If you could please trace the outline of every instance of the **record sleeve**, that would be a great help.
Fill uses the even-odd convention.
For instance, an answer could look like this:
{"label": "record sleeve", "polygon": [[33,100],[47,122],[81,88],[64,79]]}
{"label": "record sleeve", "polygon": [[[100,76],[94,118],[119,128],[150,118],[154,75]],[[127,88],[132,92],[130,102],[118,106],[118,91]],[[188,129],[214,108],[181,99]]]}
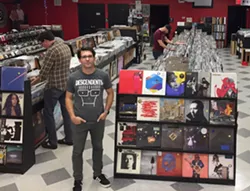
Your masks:
{"label": "record sleeve", "polygon": [[124,146],[136,146],[136,139],[137,123],[122,122],[118,122],[118,126],[117,133],[118,137],[117,138],[117,145],[119,146],[123,145]]}
{"label": "record sleeve", "polygon": [[124,62],[124,58],[125,57],[121,56],[119,57],[118,58],[118,74],[120,74],[120,72],[123,68]]}
{"label": "record sleeve", "polygon": [[182,166],[183,164],[182,172],[182,176],[184,177],[201,178],[208,178],[208,164],[209,166],[208,159],[208,155],[206,154],[199,154],[185,153],[184,152],[183,157]]}
{"label": "record sleeve", "polygon": [[111,62],[111,71],[110,74],[111,72],[110,78],[111,76],[111,80],[113,80],[117,77],[118,73],[118,64],[117,60],[115,60]]}
{"label": "record sleeve", "polygon": [[186,83],[185,92],[185,96],[197,96],[198,92],[198,73],[196,72],[187,72],[186,75]]}
{"label": "record sleeve", "polygon": [[211,88],[211,74],[208,72],[199,72],[198,75],[198,89],[197,96],[202,97],[210,97],[211,91],[210,92]]}
{"label": "record sleeve", "polygon": [[10,116],[14,117],[18,117],[23,116],[24,97],[24,94],[18,93],[3,93],[2,96],[2,115]]}
{"label": "record sleeve", "polygon": [[234,159],[233,155],[224,155],[210,154],[209,157],[209,178],[218,179],[222,179],[233,180],[234,178]]}
{"label": "record sleeve", "polygon": [[155,151],[147,151],[143,150],[142,152],[141,161],[140,174],[156,175],[157,165],[157,152]]}
{"label": "record sleeve", "polygon": [[166,89],[166,72],[160,71],[144,71],[143,76],[143,83],[142,94],[149,95],[165,95]]}
{"label": "record sleeve", "polygon": [[166,95],[171,96],[183,96],[185,91],[185,82],[186,76],[185,72],[177,71],[179,72],[176,71],[172,72],[167,72],[167,80]]}
{"label": "record sleeve", "polygon": [[183,132],[183,127],[179,127],[176,125],[168,125],[164,124],[162,127],[161,143],[161,147],[167,149],[183,149],[183,139],[184,141]]}
{"label": "record sleeve", "polygon": [[0,142],[7,143],[22,143],[23,139],[23,120],[17,119],[2,119],[1,132],[1,137]]}
{"label": "record sleeve", "polygon": [[6,159],[7,164],[22,164],[22,153],[23,149],[22,146],[15,146],[9,145],[7,148],[7,152],[6,156],[7,160]]}
{"label": "record sleeve", "polygon": [[137,98],[134,96],[122,96],[124,97],[119,97],[119,118],[122,119],[136,119],[137,113]]}
{"label": "record sleeve", "polygon": [[136,150],[120,149],[117,154],[117,173],[134,174],[138,174],[140,173],[141,157],[141,152],[140,150]]}
{"label": "record sleeve", "polygon": [[0,165],[5,165],[6,163],[6,150],[7,146],[5,145],[0,145]]}
{"label": "record sleeve", "polygon": [[137,100],[137,120],[148,121],[159,121],[160,113],[160,98],[146,97],[138,97]]}
{"label": "record sleeve", "polygon": [[39,143],[46,135],[46,133],[44,121],[43,110],[42,110],[40,111],[39,111],[34,114],[33,114],[32,118],[34,131],[35,133],[35,138],[34,143],[35,145]]}

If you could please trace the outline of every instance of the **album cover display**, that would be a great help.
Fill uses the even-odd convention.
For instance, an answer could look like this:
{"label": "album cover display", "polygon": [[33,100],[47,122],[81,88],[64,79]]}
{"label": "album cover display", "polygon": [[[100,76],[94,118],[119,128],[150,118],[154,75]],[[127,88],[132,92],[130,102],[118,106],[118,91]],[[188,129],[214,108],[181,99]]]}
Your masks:
{"label": "album cover display", "polygon": [[208,151],[209,147],[209,130],[205,127],[198,127],[194,126],[192,127],[188,126],[190,127],[184,127],[184,143],[183,150],[186,151]]}
{"label": "album cover display", "polygon": [[185,72],[177,71],[179,72],[176,71],[172,72],[167,72],[167,80],[166,91],[166,95],[171,96],[183,96],[185,91],[185,86],[186,76]]}
{"label": "album cover display", "polygon": [[23,120],[17,119],[2,119],[1,128],[1,137],[0,142],[5,143],[22,143],[23,139]]}
{"label": "album cover display", "polygon": [[233,180],[234,178],[234,157],[231,155],[224,155],[210,154],[209,157],[209,178]]}
{"label": "album cover display", "polygon": [[212,73],[211,84],[211,97],[228,98],[237,98],[238,93],[237,84],[237,74],[235,73]]}
{"label": "album cover display", "polygon": [[218,152],[233,153],[234,151],[234,142],[235,138],[234,129],[230,128],[220,128],[216,127],[214,128],[210,128],[209,131],[209,148],[210,152]]}
{"label": "album cover display", "polygon": [[143,71],[141,70],[121,70],[119,74],[119,94],[142,94],[142,90],[143,76]]}
{"label": "album cover display", "polygon": [[32,118],[33,126],[35,132],[34,134],[35,138],[34,143],[35,145],[39,143],[46,135],[46,131],[44,121],[43,110],[39,111],[34,114],[33,114]]}
{"label": "album cover display", "polygon": [[3,93],[2,96],[2,115],[10,116],[14,117],[18,117],[23,116],[24,97],[24,94],[18,93]]}
{"label": "album cover display", "polygon": [[16,145],[15,146],[9,145],[7,148],[6,159],[6,163],[9,164],[22,164],[22,153],[23,149],[22,146]]}
{"label": "album cover display", "polygon": [[185,96],[197,96],[198,92],[198,73],[196,72],[187,72],[186,75],[186,83],[185,92]]}
{"label": "album cover display", "polygon": [[6,150],[7,146],[5,145],[0,145],[0,165],[5,165],[6,163]]}
{"label": "album cover display", "polygon": [[136,137],[137,127],[137,123],[119,122],[118,125],[117,134],[118,132],[117,141],[117,145],[132,146],[136,146]]}
{"label": "album cover display", "polygon": [[206,154],[197,154],[187,153],[183,153],[182,168],[182,175],[183,177],[202,178],[208,178],[208,167],[209,169],[208,155]]}
{"label": "album cover display", "polygon": [[161,125],[157,124],[149,123],[138,123],[137,129],[137,133],[136,135],[137,139],[136,146],[139,147],[160,147],[161,145]]}
{"label": "album cover display", "polygon": [[236,114],[235,110],[236,108],[235,101],[227,100],[211,100],[210,113],[210,123],[212,124],[235,125],[236,119]]}
{"label": "album cover display", "polygon": [[120,149],[117,154],[117,173],[137,174],[141,173],[140,172],[141,160],[141,152],[140,150],[136,150]]}
{"label": "album cover display", "polygon": [[208,72],[199,72],[198,75],[198,89],[197,96],[202,97],[210,97],[211,83],[211,74]]}
{"label": "album cover display", "polygon": [[141,154],[141,159],[140,174],[156,175],[157,165],[157,151],[142,151]]}
{"label": "album cover display", "polygon": [[159,121],[159,117],[160,117],[159,113],[160,107],[160,98],[146,97],[138,97],[137,100],[137,120],[152,121]]}
{"label": "album cover display", "polygon": [[166,89],[166,72],[158,71],[144,71],[143,76],[143,83],[142,94],[149,95],[165,95]]}
{"label": "album cover display", "polygon": [[157,175],[160,176],[177,176],[181,177],[182,175],[182,154],[180,153],[162,152],[158,151],[160,152],[157,152]]}
{"label": "album cover display", "polygon": [[164,98],[160,98],[160,121],[164,121],[179,122],[184,122],[185,107],[184,103],[184,99],[178,99]]}
{"label": "album cover display", "polygon": [[200,100],[196,99],[192,100],[188,99],[185,99],[185,115],[186,123],[194,123],[205,124],[209,123],[209,101],[207,100]]}
{"label": "album cover display", "polygon": [[180,127],[176,125],[168,125],[164,124],[163,126],[162,124],[161,141],[161,148],[168,149],[183,149],[183,141],[184,139],[183,128],[181,125]]}
{"label": "album cover display", "polygon": [[137,98],[131,95],[132,96],[124,96],[119,98],[119,118],[122,119],[136,119],[137,113]]}

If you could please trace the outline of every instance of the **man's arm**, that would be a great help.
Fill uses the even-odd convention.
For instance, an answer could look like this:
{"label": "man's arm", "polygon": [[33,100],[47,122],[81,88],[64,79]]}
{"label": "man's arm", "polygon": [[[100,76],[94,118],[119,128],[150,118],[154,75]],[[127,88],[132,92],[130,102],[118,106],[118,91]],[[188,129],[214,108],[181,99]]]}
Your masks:
{"label": "man's arm", "polygon": [[165,38],[165,42],[169,44],[175,44],[173,42],[166,37]]}
{"label": "man's arm", "polygon": [[66,95],[65,102],[67,110],[71,119],[75,116],[74,110],[73,107],[73,94],[70,92],[66,91]]}
{"label": "man's arm", "polygon": [[107,113],[105,114],[108,114],[108,112],[110,109],[112,105],[114,98],[114,91],[112,87],[108,89],[106,89],[107,95],[106,103],[105,107],[105,111],[103,111]]}
{"label": "man's arm", "polygon": [[158,44],[164,49],[168,47],[163,43],[163,41],[159,39],[158,41],[157,39]]}

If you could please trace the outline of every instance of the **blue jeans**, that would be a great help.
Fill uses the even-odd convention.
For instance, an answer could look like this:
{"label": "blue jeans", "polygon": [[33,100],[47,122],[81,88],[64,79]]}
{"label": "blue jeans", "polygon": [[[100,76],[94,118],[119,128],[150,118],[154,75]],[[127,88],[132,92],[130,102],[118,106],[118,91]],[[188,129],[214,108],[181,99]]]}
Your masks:
{"label": "blue jeans", "polygon": [[65,102],[65,98],[66,92],[55,88],[53,88],[45,90],[44,95],[44,121],[46,130],[48,134],[48,138],[51,145],[57,145],[57,139],[55,123],[54,116],[53,112],[56,105],[59,100],[59,102],[61,107],[62,117],[63,115],[64,128],[65,138],[66,142],[72,142],[72,137],[71,122],[70,117],[67,111]]}
{"label": "blue jeans", "polygon": [[158,58],[159,57],[164,53],[160,51],[153,50],[153,56],[156,61]]}

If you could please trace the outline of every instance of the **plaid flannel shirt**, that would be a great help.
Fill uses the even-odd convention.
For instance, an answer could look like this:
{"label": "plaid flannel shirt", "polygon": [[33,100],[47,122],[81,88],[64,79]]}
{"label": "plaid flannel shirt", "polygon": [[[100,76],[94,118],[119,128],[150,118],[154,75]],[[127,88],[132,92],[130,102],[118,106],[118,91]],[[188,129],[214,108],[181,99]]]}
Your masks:
{"label": "plaid flannel shirt", "polygon": [[63,42],[55,41],[53,45],[47,49],[42,68],[41,67],[40,73],[40,77],[42,81],[47,79],[48,82],[46,86],[46,89],[52,88],[56,88],[60,90],[65,91],[66,90],[66,86],[69,74],[70,61],[72,56],[71,53],[70,48],[65,44]]}

